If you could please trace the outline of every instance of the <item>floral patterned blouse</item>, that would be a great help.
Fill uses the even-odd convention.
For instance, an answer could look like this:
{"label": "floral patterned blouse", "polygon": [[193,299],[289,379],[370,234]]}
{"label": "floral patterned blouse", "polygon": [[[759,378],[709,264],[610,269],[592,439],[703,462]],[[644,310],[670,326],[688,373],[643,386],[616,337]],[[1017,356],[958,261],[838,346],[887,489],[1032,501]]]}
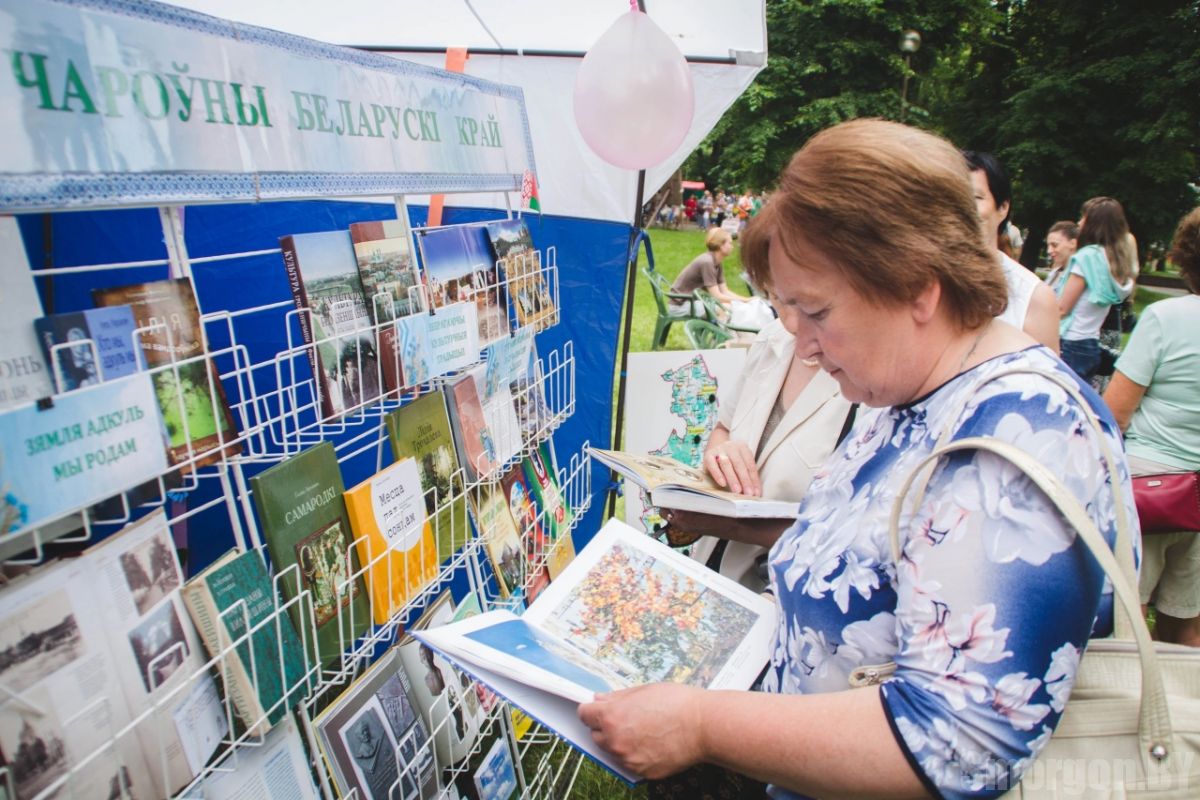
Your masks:
{"label": "floral patterned blouse", "polygon": [[[1041,492],[1016,468],[992,454],[964,450],[938,462],[918,513],[901,516],[902,559],[894,562],[887,529],[891,506],[902,482],[947,430],[949,440],[986,434],[1012,443],[1038,458],[1080,499],[1111,544],[1116,533],[1111,493],[1095,433],[1068,394],[1046,378],[1025,373],[989,378],[1007,366],[1024,365],[1058,372],[1074,380],[1100,419],[1123,480],[1123,497],[1132,525],[1137,522],[1117,426],[1100,399],[1045,348],[1036,347],[988,360],[909,405],[863,412],[851,435],[815,476],[795,525],[782,535],[770,552],[771,581],[782,610],[763,690],[784,693],[813,693],[845,690],[853,668],[895,661],[898,669],[879,691],[896,740],[929,790],[940,797],[994,797],[1013,786],[1050,737],[1069,695],[1082,649],[1090,635],[1103,635],[1111,630],[1112,594],[1102,572]],[[793,799],[794,794],[772,786],[772,797]]]}

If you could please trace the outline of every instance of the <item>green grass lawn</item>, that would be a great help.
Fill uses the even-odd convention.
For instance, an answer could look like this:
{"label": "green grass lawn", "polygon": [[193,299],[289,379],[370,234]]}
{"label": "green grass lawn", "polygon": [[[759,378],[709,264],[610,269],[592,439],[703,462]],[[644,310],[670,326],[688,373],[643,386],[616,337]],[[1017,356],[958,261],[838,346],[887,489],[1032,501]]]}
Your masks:
{"label": "green grass lawn", "polygon": [[[697,230],[674,230],[653,228],[648,231],[655,258],[655,269],[673,281],[690,261],[705,251],[704,232]],[[657,313],[648,281],[640,271],[648,265],[644,251],[639,254],[633,318],[630,340],[630,352],[643,352],[652,350],[652,341]],[[740,276],[742,269],[739,249],[735,246],[734,251],[723,263],[727,283],[731,291],[749,295],[749,289]],[[671,325],[665,349],[690,349],[681,322]]]}

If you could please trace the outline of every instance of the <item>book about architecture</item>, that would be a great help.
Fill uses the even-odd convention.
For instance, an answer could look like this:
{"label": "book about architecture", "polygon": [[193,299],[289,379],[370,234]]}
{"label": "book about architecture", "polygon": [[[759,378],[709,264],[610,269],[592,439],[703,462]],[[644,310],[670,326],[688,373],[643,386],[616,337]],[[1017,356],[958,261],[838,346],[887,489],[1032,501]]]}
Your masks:
{"label": "book about architecture", "polygon": [[312,721],[326,761],[330,767],[340,795],[344,797],[353,792],[364,800],[388,800],[392,798],[433,798],[437,791],[436,763],[425,718],[414,701],[413,688],[409,677],[401,667],[399,650],[391,648]]}
{"label": "book about architecture", "polygon": [[[443,766],[458,765],[470,756],[487,717],[487,712],[471,680],[443,657],[409,635],[405,635],[395,648],[409,680],[420,718],[428,724],[438,764]],[[446,625],[455,617],[455,609],[451,595],[445,591],[432,602],[408,632]]]}
{"label": "book about architecture", "polygon": [[240,719],[253,736],[260,736],[286,716],[287,711],[307,695],[306,665],[302,646],[290,616],[280,613],[272,582],[258,552],[240,552],[235,548],[227,552],[211,565],[184,585],[182,592],[189,614],[210,655],[217,659],[217,671]]}
{"label": "book about architecture", "polygon": [[273,568],[288,601],[305,591],[311,601],[312,615],[308,601],[288,605],[295,625],[310,648],[317,646],[311,660],[322,665],[342,654],[370,626],[370,612],[344,502],[344,486],[333,445],[326,441],[298,453],[250,479],[254,502]]}
{"label": "book about architecture", "polygon": [[775,604],[617,520],[610,520],[574,561],[519,617],[506,610],[492,611],[455,623],[412,634],[591,756],[632,782],[639,777],[616,766],[611,757],[596,745],[576,714],[577,704],[591,701],[596,693],[661,681],[713,689],[749,689],[768,660],[771,636],[776,620]]}
{"label": "book about architecture", "polygon": [[131,307],[125,304],[103,308],[88,309],[79,312],[56,314],[37,319],[34,324],[46,363],[62,392],[132,374],[138,370],[137,346],[134,340],[136,325]]}
{"label": "book about architecture", "polygon": [[352,242],[347,230],[283,236],[279,241],[298,318],[302,341],[306,345],[322,419],[332,419],[375,400],[380,395],[380,366],[376,341]]}
{"label": "book about architecture", "polygon": [[16,218],[6,215],[0,218],[0,320],[0,410],[31,402],[53,394],[52,379],[40,350],[32,322],[40,316],[42,308]]}
{"label": "book about architecture", "polygon": [[374,622],[383,625],[404,608],[405,603],[436,577],[440,564],[433,529],[426,511],[420,471],[414,458],[407,456],[345,492],[345,500],[359,557],[364,566]]}
{"label": "book about architecture", "polygon": [[349,229],[368,314],[377,331],[378,350],[385,390],[390,392],[405,384],[401,377],[401,357],[398,349],[396,328],[388,323],[422,310],[422,291],[408,227],[405,221],[398,219],[352,223]]}
{"label": "book about architecture", "polygon": [[425,504],[425,510],[432,527],[439,563],[446,563],[470,538],[470,526],[462,474],[443,393],[435,390],[386,415],[385,422],[395,461],[412,458],[418,467]]}
{"label": "book about architecture", "polygon": [[119,683],[132,718],[148,715],[135,729],[160,796],[172,795],[197,775],[229,734],[229,723],[214,679],[204,667],[207,660],[181,597],[182,573],[165,513],[159,508],[86,551],[79,559],[79,579],[90,587],[92,611],[100,616],[111,649]]}
{"label": "book about architecture", "polygon": [[189,278],[175,279],[93,290],[93,301],[100,307],[128,305],[132,310],[146,364],[150,369],[166,432],[168,461],[173,465],[181,465],[184,473],[240,453],[242,447],[236,443],[237,433],[215,365],[207,358],[202,321],[193,288]]}
{"label": "book about architecture", "polygon": [[316,800],[318,795],[299,729],[294,719],[288,716],[272,729],[259,746],[242,747],[229,754],[201,783],[201,797],[207,800]]}
{"label": "book about architecture", "polygon": [[497,259],[513,308],[518,327],[531,326],[539,332],[557,321],[556,307],[550,293],[543,269],[541,253],[534,247],[528,227],[523,219],[509,219],[486,224],[486,229]]}
{"label": "book about architecture", "polygon": [[798,513],[799,504],[795,502],[750,497],[722,489],[702,470],[687,466],[669,457],[588,448],[592,457],[609,467],[648,493],[652,504],[657,507],[684,510],[720,516],[746,518],[794,518]]}
{"label": "book about architecture", "polygon": [[526,559],[521,535],[511,512],[503,490],[495,483],[483,483],[470,492],[470,497],[477,530],[494,573],[498,596],[502,599],[519,601],[525,580]]}
{"label": "book about architecture", "polygon": [[432,308],[440,308],[456,302],[473,302],[478,310],[479,345],[486,345],[509,332],[507,303],[484,227],[479,225],[454,225],[437,228],[419,229],[414,230],[421,254],[422,273]]}

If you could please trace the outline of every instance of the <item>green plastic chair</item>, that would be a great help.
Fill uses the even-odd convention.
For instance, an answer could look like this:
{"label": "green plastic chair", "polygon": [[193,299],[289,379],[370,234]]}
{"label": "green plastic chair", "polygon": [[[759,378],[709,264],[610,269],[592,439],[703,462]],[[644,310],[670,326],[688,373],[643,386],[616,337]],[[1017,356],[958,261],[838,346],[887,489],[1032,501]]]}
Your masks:
{"label": "green plastic chair", "polygon": [[685,321],[685,334],[694,349],[705,350],[717,348],[733,338],[733,334],[708,321],[696,318],[692,318]]}
{"label": "green plastic chair", "polygon": [[[648,279],[657,309],[657,315],[652,343],[652,350],[658,350],[665,345],[671,324],[678,321],[684,321],[693,317],[690,304],[693,299],[692,295],[677,293],[672,292],[669,282],[661,273],[644,268],[642,272]],[[679,299],[689,301],[688,314],[673,316],[669,312],[669,299]]]}
{"label": "green plastic chair", "polygon": [[703,288],[694,290],[695,299],[699,300],[704,307],[706,320],[732,335],[739,333],[757,334],[760,329],[733,325],[728,322],[730,315],[716,298]]}

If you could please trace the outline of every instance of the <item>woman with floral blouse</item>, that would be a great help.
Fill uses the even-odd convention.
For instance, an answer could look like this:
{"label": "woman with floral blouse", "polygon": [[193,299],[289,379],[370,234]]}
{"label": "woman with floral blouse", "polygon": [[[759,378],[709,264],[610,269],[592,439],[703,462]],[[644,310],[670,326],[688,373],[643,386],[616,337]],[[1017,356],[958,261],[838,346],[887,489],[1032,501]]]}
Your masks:
{"label": "woman with floral blouse", "polygon": [[[795,347],[836,379],[846,399],[863,404],[853,430],[816,474],[791,528],[738,533],[770,548],[771,585],[781,607],[774,648],[760,692],[715,692],[661,683],[601,695],[578,712],[597,742],[633,771],[658,779],[706,762],[767,783],[768,796],[995,797],[1015,785],[1049,739],[1063,711],[1085,643],[1111,628],[1112,605],[1101,570],[1046,498],[1023,474],[991,454],[968,450],[939,461],[920,504],[900,519],[901,558],[893,558],[887,522],[899,486],[939,441],[986,435],[1017,445],[1044,463],[1082,503],[1110,543],[1115,539],[1114,507],[1119,502],[1136,518],[1124,460],[1118,455],[1118,485],[1110,485],[1101,457],[1101,438],[1120,455],[1119,430],[1101,401],[1050,351],[1014,327],[995,319],[1006,303],[1006,285],[976,212],[970,177],[958,151],[939,137],[894,123],[861,119],[839,125],[812,138],[784,170],[778,190],[744,235],[766,238],[765,258],[747,264],[753,278],[768,277],[776,297],[795,317]],[[1051,372],[1076,384],[1103,425],[1102,437],[1089,427],[1084,410],[1052,379],[1028,370]],[[878,686],[850,688],[853,669],[892,662],[896,669]]]}

